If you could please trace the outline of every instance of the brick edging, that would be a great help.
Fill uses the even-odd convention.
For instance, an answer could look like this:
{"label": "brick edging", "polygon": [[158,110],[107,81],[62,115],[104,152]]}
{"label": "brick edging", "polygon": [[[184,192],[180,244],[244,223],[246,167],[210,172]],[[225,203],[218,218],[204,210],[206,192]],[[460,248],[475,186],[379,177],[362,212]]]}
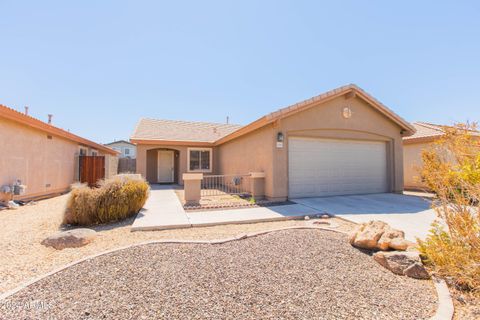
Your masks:
{"label": "brick edging", "polygon": [[[72,262],[24,283],[19,286],[0,295],[0,302],[11,296],[43,279],[83,262],[88,261],[101,256],[135,247],[152,244],[207,244],[216,245],[258,236],[275,232],[287,230],[304,229],[323,230],[347,235],[348,233],[343,231],[317,226],[292,226],[241,234],[230,238],[207,240],[178,240],[174,239],[158,240],[154,240],[146,241],[112,249],[96,254],[88,256],[79,260]],[[452,300],[446,283],[442,279],[433,278],[434,285],[437,293],[438,304],[436,313],[430,320],[452,320],[454,309]]]}

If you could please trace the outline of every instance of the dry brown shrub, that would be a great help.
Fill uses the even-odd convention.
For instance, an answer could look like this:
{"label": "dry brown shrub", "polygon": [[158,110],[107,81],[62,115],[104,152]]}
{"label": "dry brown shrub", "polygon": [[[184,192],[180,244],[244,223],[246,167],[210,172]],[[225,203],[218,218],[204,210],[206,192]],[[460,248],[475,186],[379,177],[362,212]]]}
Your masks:
{"label": "dry brown shrub", "polygon": [[120,175],[118,176],[101,182],[99,188],[90,188],[84,185],[78,185],[72,186],[72,190],[68,200],[63,222],[66,224],[79,225],[90,225],[113,222],[127,218],[139,212],[147,200],[149,191],[149,184],[143,179],[128,175]]}
{"label": "dry brown shrub", "polygon": [[439,217],[439,222],[434,223],[430,233],[425,241],[419,241],[420,249],[427,261],[438,274],[444,277],[460,289],[480,293],[480,141],[475,124],[459,124],[452,127],[446,127],[444,136],[435,143],[434,147],[422,153],[423,165],[421,173],[423,179],[431,190],[435,192],[438,198],[432,203]]}

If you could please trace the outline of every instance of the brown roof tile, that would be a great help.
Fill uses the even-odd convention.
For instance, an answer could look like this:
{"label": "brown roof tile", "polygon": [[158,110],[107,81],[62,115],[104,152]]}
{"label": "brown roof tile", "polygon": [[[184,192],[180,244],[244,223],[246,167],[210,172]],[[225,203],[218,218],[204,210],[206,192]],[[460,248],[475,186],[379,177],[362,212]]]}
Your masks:
{"label": "brown roof tile", "polygon": [[197,142],[201,142],[212,143],[221,138],[237,130],[243,126],[240,125],[215,123],[169,120],[142,118],[138,123],[131,138],[133,140],[147,140]]}

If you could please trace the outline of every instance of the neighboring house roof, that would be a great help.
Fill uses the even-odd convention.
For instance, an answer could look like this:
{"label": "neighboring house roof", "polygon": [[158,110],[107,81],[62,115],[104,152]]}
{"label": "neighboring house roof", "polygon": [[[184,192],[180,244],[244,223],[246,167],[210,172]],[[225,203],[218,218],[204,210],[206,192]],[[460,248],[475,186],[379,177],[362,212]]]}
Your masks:
{"label": "neighboring house roof", "polygon": [[[445,131],[445,128],[454,128],[451,126],[444,125],[440,125],[424,122],[415,122],[411,124],[416,128],[416,133],[410,136],[403,138],[404,144],[422,143],[426,142],[430,142],[434,141],[444,135]],[[480,136],[480,132],[476,131],[471,131],[471,134],[475,136]]]}
{"label": "neighboring house roof", "polygon": [[[324,93],[322,94],[268,114],[256,120],[245,126],[221,124],[215,124],[200,122],[191,122],[145,119],[141,119],[131,139],[132,142],[145,143],[153,143],[163,141],[169,144],[173,144],[177,141],[183,144],[191,143],[219,145],[226,142],[258,129],[268,124],[302,111],[343,95],[348,94],[359,97],[371,105],[402,128],[406,136],[414,133],[415,129],[412,125],[356,85],[350,84]],[[217,131],[212,130],[216,127]]]}
{"label": "neighboring house roof", "polygon": [[194,122],[170,120],[166,120],[142,118],[138,123],[131,138],[131,142],[164,142],[169,143],[174,142],[180,144],[187,144],[191,145],[200,144],[212,144],[219,139],[241,128],[241,125],[201,122]]}
{"label": "neighboring house roof", "polygon": [[112,149],[102,145],[81,137],[47,123],[25,114],[17,111],[6,106],[0,104],[0,118],[4,118],[42,131],[52,135],[60,137],[69,140],[73,141],[79,144],[91,147],[99,151],[102,151],[109,154],[116,155],[119,153]]}
{"label": "neighboring house roof", "polygon": [[416,130],[415,134],[403,138],[404,143],[408,143],[427,142],[432,141],[440,137],[444,134],[444,130],[442,126],[429,123],[421,122],[416,122],[412,123]]}
{"label": "neighboring house roof", "polygon": [[124,140],[118,140],[116,141],[112,141],[114,142],[103,144],[106,146],[114,145],[120,143],[122,143],[134,146],[136,145],[128,141]]}

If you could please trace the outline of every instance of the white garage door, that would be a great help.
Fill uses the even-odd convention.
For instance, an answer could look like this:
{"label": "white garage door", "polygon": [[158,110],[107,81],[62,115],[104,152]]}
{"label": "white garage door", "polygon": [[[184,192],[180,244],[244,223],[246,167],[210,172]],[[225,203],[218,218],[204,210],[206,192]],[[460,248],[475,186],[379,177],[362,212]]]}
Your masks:
{"label": "white garage door", "polygon": [[289,198],[357,194],[380,193],[388,191],[387,178],[386,143],[380,142],[345,140],[339,140],[308,138],[289,138]]}

